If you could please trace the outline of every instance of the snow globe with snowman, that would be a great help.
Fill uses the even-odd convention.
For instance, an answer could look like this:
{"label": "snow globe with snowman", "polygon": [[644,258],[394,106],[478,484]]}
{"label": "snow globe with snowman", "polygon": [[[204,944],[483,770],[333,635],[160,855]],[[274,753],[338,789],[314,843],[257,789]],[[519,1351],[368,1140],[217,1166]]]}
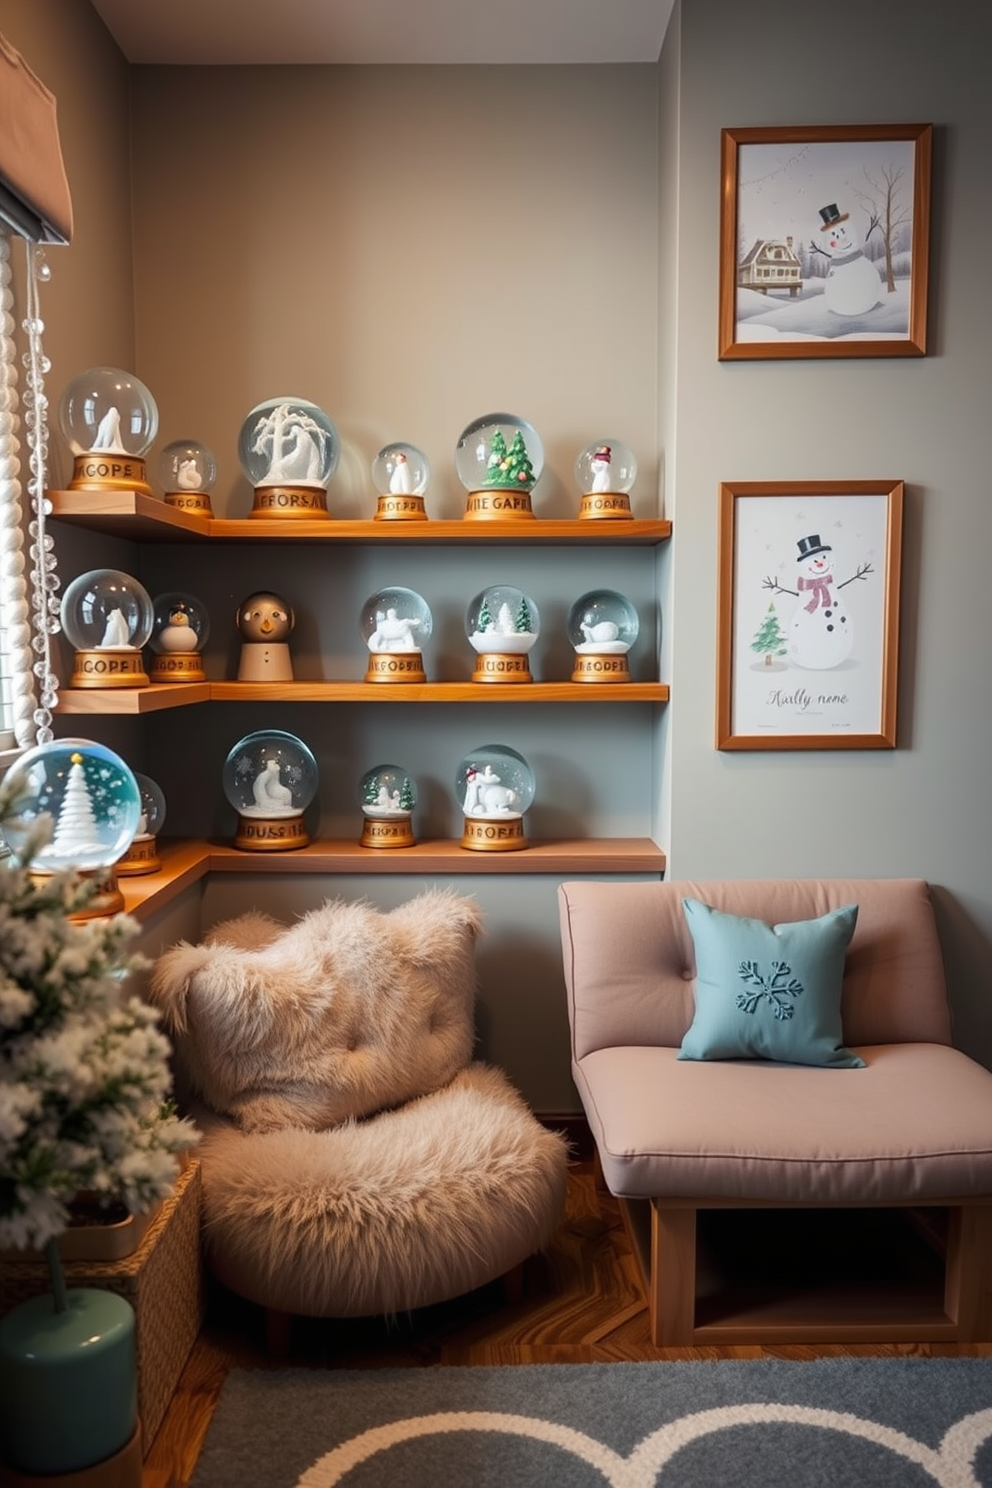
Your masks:
{"label": "snow globe with snowman", "polygon": [[205,605],[193,595],[173,590],[157,596],[152,600],[153,622],[149,644],[153,657],[149,673],[152,682],[175,683],[207,680],[201,654],[210,632],[209,615]]}
{"label": "snow globe with snowman", "polygon": [[464,518],[478,520],[533,519],[532,492],[542,472],[544,461],[543,445],[534,426],[516,415],[505,413],[491,413],[476,419],[465,428],[457,441],[454,458],[457,475],[468,494]]}
{"label": "snow globe with snowman", "polygon": [[295,397],[274,397],[257,404],[246,417],[239,433],[237,445],[239,463],[255,494],[249,517],[297,520],[329,517],[325,493],[340,458],[340,442],[337,429],[325,411],[311,401]]}
{"label": "snow globe with snowman", "polygon": [[141,809],[136,831],[131,843],[117,864],[117,874],[127,876],[139,875],[157,871],[162,867],[157,846],[157,839],[164,826],[166,809],[165,794],[156,781],[141,773],[134,772],[140,795]]}
{"label": "snow globe with snowman", "polygon": [[146,477],[146,456],[158,432],[159,415],[156,402],[147,386],[135,376],[116,367],[101,366],[85,370],[72,379],[63,391],[58,408],[58,426],[74,457],[73,475],[67,486],[69,490],[135,491],[147,495],[153,494]]}
{"label": "snow globe with snowman", "polygon": [[359,788],[359,796],[363,817],[363,828],[359,845],[371,848],[400,848],[414,845],[416,839],[412,829],[412,817],[417,801],[416,786],[408,771],[394,764],[386,763],[375,766],[363,775]]}
{"label": "snow globe with snowman", "polygon": [[533,681],[527,656],[539,637],[540,619],[536,603],[520,589],[509,585],[493,585],[478,593],[468,606],[465,619],[466,635],[477,656],[472,682],[520,683]]}
{"label": "snow globe with snowman", "polygon": [[629,493],[637,476],[637,461],[632,451],[621,439],[607,438],[595,441],[582,449],[574,461],[574,477],[581,493],[579,519],[628,519],[632,516]]}
{"label": "snow globe with snowman", "polygon": [[233,843],[236,848],[254,851],[278,851],[305,847],[310,840],[302,817],[317,792],[318,772],[315,756],[304,742],[292,734],[277,730],[260,730],[243,737],[230,751],[223,767],[222,780],[225,796],[239,817]]}
{"label": "snow globe with snowman", "polygon": [[625,596],[613,590],[599,589],[582,594],[571,606],[567,622],[567,633],[575,655],[575,660],[571,680],[578,682],[603,683],[626,682],[630,680],[628,653],[638,635],[639,623],[636,609]]}
{"label": "snow globe with snowman", "polygon": [[460,761],[455,778],[456,795],[464,817],[461,847],[477,851],[504,851],[525,849],[524,816],[534,799],[535,783],[533,771],[523,755],[506,745],[490,744],[475,749]]}
{"label": "snow globe with snowman", "polygon": [[430,465],[426,454],[415,445],[403,442],[393,442],[382,447],[373,460],[371,470],[373,481],[379,494],[374,521],[393,520],[406,521],[427,519],[424,497],[430,478]]}
{"label": "snow globe with snowman", "polygon": [[73,688],[115,688],[147,686],[150,681],[144,667],[142,649],[148,642],[153,627],[153,606],[151,598],[138,580],[120,570],[105,568],[89,571],[77,576],[67,587],[60,606],[60,619],[64,631],[75,650],[74,666],[69,685]]}
{"label": "snow globe with snowman", "polygon": [[398,683],[426,681],[422,648],[431,635],[433,623],[431,611],[423,597],[409,588],[393,586],[379,590],[366,601],[361,611],[360,628],[369,652],[365,681],[371,682]]}
{"label": "snow globe with snowman", "polygon": [[159,456],[159,472],[166,505],[191,514],[213,517],[211,490],[217,479],[217,464],[215,456],[208,446],[192,439],[178,439],[166,445]]}

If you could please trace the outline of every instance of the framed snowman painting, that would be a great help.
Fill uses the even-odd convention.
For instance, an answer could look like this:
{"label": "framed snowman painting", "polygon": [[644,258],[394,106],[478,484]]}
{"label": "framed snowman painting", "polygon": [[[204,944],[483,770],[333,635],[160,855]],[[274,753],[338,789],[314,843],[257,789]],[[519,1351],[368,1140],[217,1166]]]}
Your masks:
{"label": "framed snowman painting", "polygon": [[898,645],[902,523],[904,487],[901,481],[726,483],[720,489],[717,744],[719,750],[883,749],[896,747]]}
{"label": "framed snowman painting", "polygon": [[719,359],[827,358],[921,356],[926,354],[932,124],[723,129],[720,233]]}

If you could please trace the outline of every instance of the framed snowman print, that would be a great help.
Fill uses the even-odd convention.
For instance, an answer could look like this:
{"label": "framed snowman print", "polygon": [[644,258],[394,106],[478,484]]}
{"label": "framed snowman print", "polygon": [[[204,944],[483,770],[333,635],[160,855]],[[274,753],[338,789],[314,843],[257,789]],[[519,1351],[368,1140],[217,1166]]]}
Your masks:
{"label": "framed snowman print", "polygon": [[721,360],[923,356],[926,352],[932,124],[723,129],[720,233],[719,356]]}
{"label": "framed snowman print", "polygon": [[724,483],[720,491],[717,740],[719,750],[802,750],[895,748],[896,728],[903,482],[876,481]]}

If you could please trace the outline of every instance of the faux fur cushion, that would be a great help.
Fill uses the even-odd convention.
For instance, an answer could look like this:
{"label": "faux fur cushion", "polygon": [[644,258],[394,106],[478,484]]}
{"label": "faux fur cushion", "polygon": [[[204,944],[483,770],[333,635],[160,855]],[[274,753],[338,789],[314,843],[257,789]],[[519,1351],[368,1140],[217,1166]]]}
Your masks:
{"label": "faux fur cushion", "polygon": [[446,1087],[395,1110],[323,1132],[295,1130],[248,1135],[221,1118],[198,1114],[203,1137],[196,1154],[202,1165],[206,1253],[212,1270],[225,1285],[263,1306],[292,1313],[337,1317],[400,1312],[459,1295],[506,1272],[551,1239],[563,1212],[568,1152],[563,1137],[542,1127],[500,1070],[476,1063],[459,1073]]}
{"label": "faux fur cushion", "polygon": [[478,903],[446,890],[430,890],[387,913],[364,902],[328,901],[289,927],[256,912],[217,925],[202,945],[181,942],[158,958],[150,978],[149,999],[159,1007],[174,1042],[182,1080],[190,1092],[249,1131],[266,1131],[289,1126],[321,1129],[389,1107],[439,1088],[470,1061],[474,1042],[475,942],[482,925]]}

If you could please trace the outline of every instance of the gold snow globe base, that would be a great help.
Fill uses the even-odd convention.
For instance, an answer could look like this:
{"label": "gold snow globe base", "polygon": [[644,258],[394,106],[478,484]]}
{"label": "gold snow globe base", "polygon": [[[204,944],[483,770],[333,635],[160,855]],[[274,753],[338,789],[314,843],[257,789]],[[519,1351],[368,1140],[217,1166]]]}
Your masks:
{"label": "gold snow globe base", "polygon": [[479,851],[505,851],[524,849],[526,845],[522,817],[509,818],[504,820],[465,816],[461,844],[462,848]]}
{"label": "gold snow globe base", "polygon": [[529,666],[527,655],[522,653],[503,653],[490,652],[478,654],[471,680],[475,682],[494,683],[524,683],[533,681]]}
{"label": "gold snow globe base", "polygon": [[157,841],[154,836],[144,835],[133,840],[126,852],[116,865],[117,874],[121,876],[134,876],[158,871],[162,865],[157,849]]}
{"label": "gold snow globe base", "polygon": [[364,681],[368,682],[383,683],[426,682],[426,674],[423,667],[422,655],[419,651],[406,653],[377,652],[370,655]]}
{"label": "gold snow globe base", "polygon": [[213,517],[213,512],[211,500],[209,493],[204,491],[189,491],[187,492],[166,492],[164,496],[164,503],[175,509],[191,514]]}
{"label": "gold snow globe base", "polygon": [[[113,915],[125,910],[125,901],[117,882],[117,864],[88,870],[75,869],[78,880],[94,883],[94,892],[88,903],[70,914],[69,919],[73,921],[81,921]],[[30,877],[42,888],[50,881],[52,875],[36,869],[30,869]]]}
{"label": "gold snow globe base", "polygon": [[329,518],[326,500],[326,492],[324,488],[286,485],[255,487],[253,506],[249,516],[253,518],[292,520]]}
{"label": "gold snow globe base", "polygon": [[534,520],[530,491],[497,488],[473,491],[468,494],[465,516],[465,520]]}
{"label": "gold snow globe base", "polygon": [[300,848],[308,845],[309,837],[304,828],[302,813],[295,813],[289,816],[273,817],[239,815],[238,824],[233,844],[236,848],[253,851],[279,851]]}
{"label": "gold snow globe base", "polygon": [[162,652],[153,657],[149,672],[152,683],[181,683],[207,680],[201,654],[194,652]]}
{"label": "gold snow globe base", "polygon": [[69,684],[71,688],[97,688],[101,689],[148,686],[149,678],[144,669],[142,651],[133,648],[123,649],[99,648],[76,651],[74,667]]}
{"label": "gold snow globe base", "polygon": [[595,519],[630,519],[632,515],[628,494],[619,492],[603,492],[601,493],[584,493],[581,498],[579,513],[579,518],[584,520]]}
{"label": "gold snow globe base", "polygon": [[360,845],[367,848],[403,848],[415,845],[415,839],[410,818],[396,819],[367,818],[363,818],[363,828],[360,840]]}
{"label": "gold snow globe base", "polygon": [[571,680],[575,682],[590,683],[621,683],[630,681],[628,659],[626,654],[588,654],[576,655]]}
{"label": "gold snow globe base", "polygon": [[68,486],[68,490],[134,491],[153,496],[152,489],[146,478],[146,467],[144,459],[124,452],[112,453],[90,451],[75,456],[73,474]]}
{"label": "gold snow globe base", "polygon": [[424,496],[409,494],[385,494],[379,496],[374,521],[412,521],[427,520]]}

